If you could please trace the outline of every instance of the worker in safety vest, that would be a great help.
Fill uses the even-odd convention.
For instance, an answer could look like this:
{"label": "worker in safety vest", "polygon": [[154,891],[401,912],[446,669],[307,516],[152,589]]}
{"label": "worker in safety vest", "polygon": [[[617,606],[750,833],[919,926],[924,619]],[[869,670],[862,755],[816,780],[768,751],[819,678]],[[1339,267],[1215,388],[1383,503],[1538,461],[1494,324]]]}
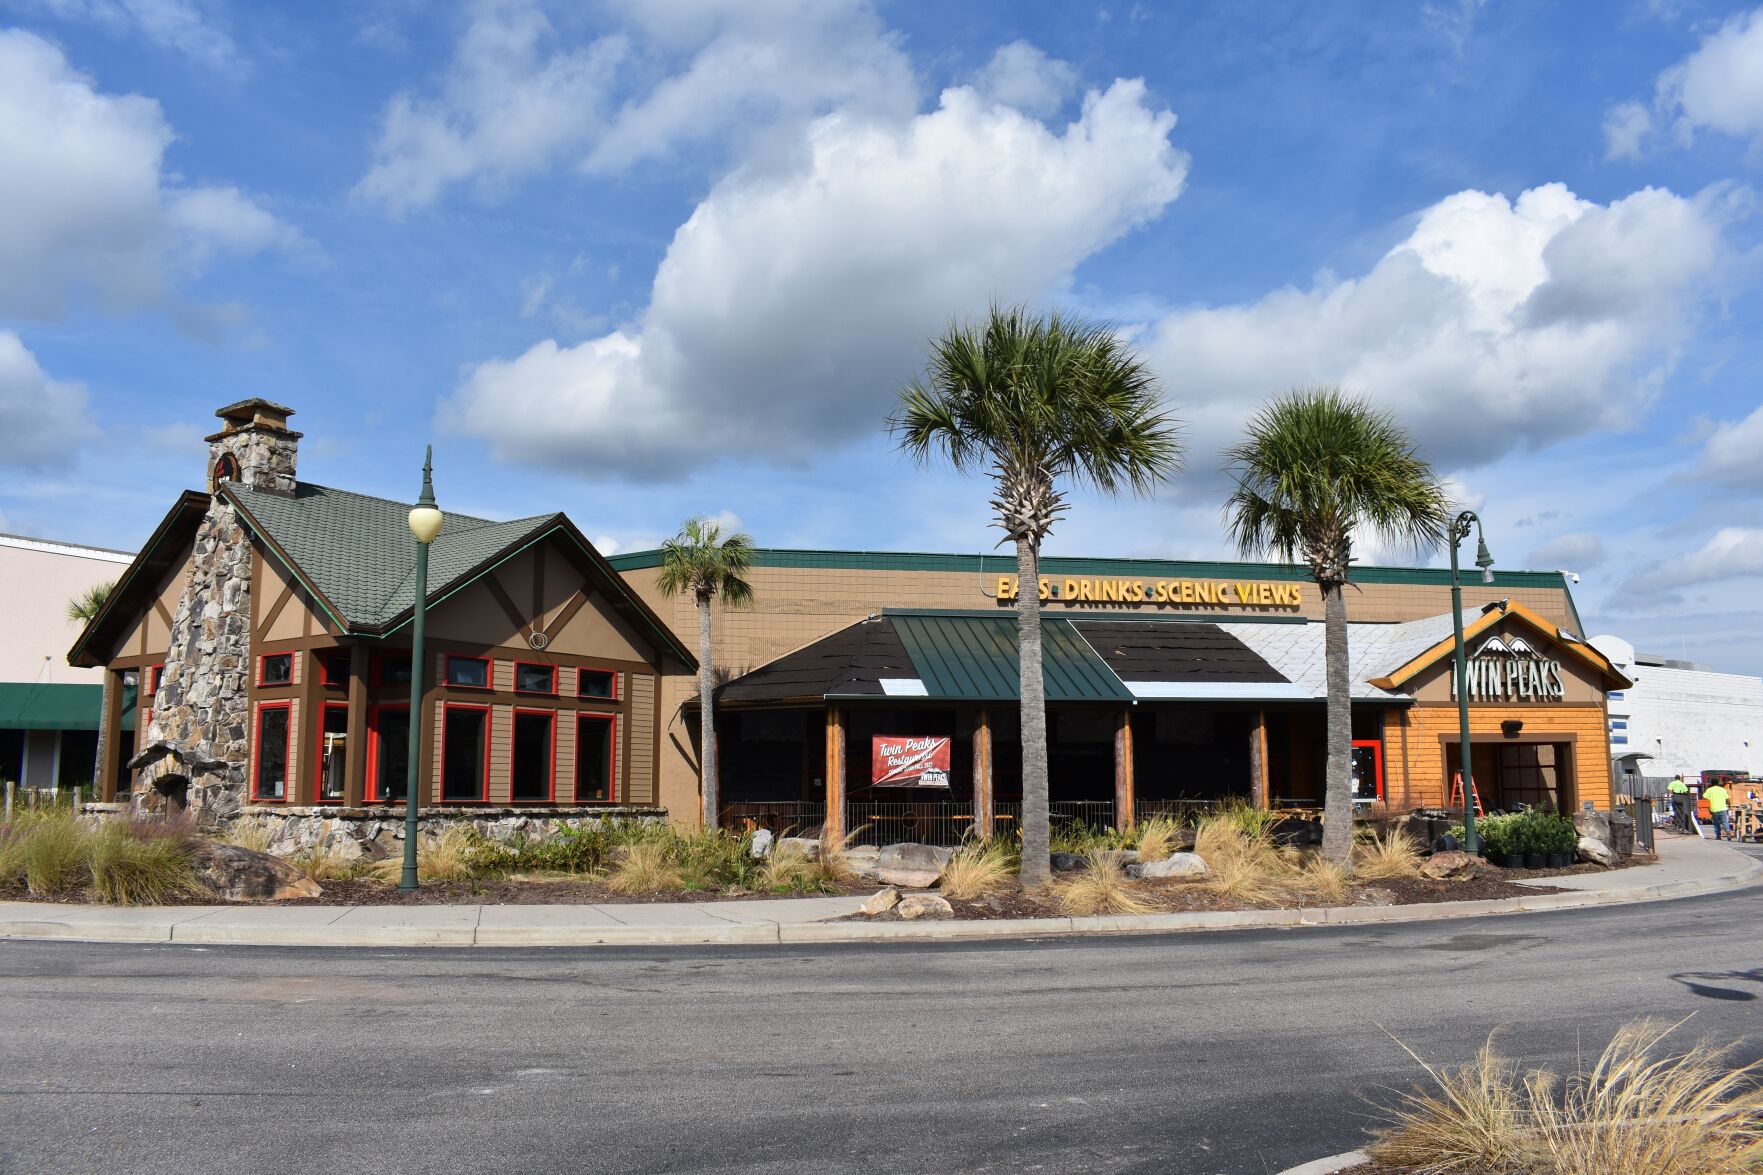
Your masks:
{"label": "worker in safety vest", "polygon": [[1703,789],[1702,798],[1707,800],[1717,840],[1721,840],[1728,825],[1728,812],[1730,800],[1728,791],[1721,783],[1716,782],[1710,786]]}
{"label": "worker in safety vest", "polygon": [[1680,773],[1669,784],[1667,789],[1674,816],[1674,822],[1681,832],[1689,832],[1691,828],[1688,806],[1689,800],[1689,788]]}

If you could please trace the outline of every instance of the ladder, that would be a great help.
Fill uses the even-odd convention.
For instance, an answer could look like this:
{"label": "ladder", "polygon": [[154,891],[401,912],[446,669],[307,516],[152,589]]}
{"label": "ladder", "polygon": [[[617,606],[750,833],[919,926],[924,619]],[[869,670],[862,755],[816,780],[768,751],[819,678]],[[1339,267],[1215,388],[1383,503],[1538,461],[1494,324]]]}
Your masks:
{"label": "ladder", "polygon": [[[1450,799],[1447,807],[1452,810],[1461,810],[1464,804],[1462,772],[1454,773]],[[1481,817],[1483,813],[1482,804],[1479,797],[1479,789],[1474,786],[1472,781],[1471,787],[1474,810],[1477,817]]]}

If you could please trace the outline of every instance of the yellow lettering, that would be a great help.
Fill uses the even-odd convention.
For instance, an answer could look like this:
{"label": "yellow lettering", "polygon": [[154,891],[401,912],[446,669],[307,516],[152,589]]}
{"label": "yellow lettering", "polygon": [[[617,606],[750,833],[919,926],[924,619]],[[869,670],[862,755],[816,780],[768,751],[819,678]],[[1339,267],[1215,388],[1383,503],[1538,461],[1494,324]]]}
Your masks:
{"label": "yellow lettering", "polygon": [[996,595],[999,600],[1010,600],[1015,598],[1016,594],[1015,585],[1011,577],[998,577]]}
{"label": "yellow lettering", "polygon": [[1088,579],[1084,579],[1077,582],[1077,599],[1081,601],[1087,601],[1092,599],[1092,581]]}
{"label": "yellow lettering", "polygon": [[1078,598],[1078,580],[1067,578],[1063,582],[1059,595],[1062,600],[1073,600]]}
{"label": "yellow lettering", "polygon": [[1186,604],[1194,602],[1193,582],[1186,580],[1179,581],[1178,596],[1179,602]]}
{"label": "yellow lettering", "polygon": [[1099,583],[1098,599],[1109,602],[1119,602],[1120,584],[1118,580],[1104,580]]}
{"label": "yellow lettering", "polygon": [[1129,602],[1136,603],[1141,603],[1145,600],[1146,594],[1145,584],[1141,581],[1133,581],[1130,585],[1130,591]]}
{"label": "yellow lettering", "polygon": [[1038,597],[1043,602],[1049,600],[1051,595],[1051,585],[1050,580],[1046,577],[1040,577],[1038,584]]}
{"label": "yellow lettering", "polygon": [[1243,605],[1252,605],[1255,601],[1255,584],[1248,582],[1238,582],[1235,587],[1238,602]]}
{"label": "yellow lettering", "polygon": [[1303,601],[1302,596],[1302,589],[1301,585],[1293,584],[1289,586],[1290,604],[1295,607],[1302,606]]}

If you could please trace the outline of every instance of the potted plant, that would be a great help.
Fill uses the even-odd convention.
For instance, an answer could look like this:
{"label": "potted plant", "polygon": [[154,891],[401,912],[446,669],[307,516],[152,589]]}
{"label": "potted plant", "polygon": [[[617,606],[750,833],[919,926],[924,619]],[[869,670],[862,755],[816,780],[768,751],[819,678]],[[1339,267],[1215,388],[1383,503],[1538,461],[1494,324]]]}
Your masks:
{"label": "potted plant", "polygon": [[1522,854],[1515,851],[1515,821],[1513,817],[1501,815],[1488,818],[1480,825],[1483,842],[1488,851],[1489,860],[1507,867],[1522,867]]}
{"label": "potted plant", "polygon": [[1552,826],[1548,856],[1549,867],[1555,869],[1566,868],[1572,864],[1576,854],[1579,836],[1578,830],[1570,818],[1558,815],[1552,818]]}
{"label": "potted plant", "polygon": [[1515,840],[1513,851],[1522,855],[1523,868],[1535,870],[1546,867],[1549,832],[1542,813],[1531,809],[1518,817],[1515,822]]}

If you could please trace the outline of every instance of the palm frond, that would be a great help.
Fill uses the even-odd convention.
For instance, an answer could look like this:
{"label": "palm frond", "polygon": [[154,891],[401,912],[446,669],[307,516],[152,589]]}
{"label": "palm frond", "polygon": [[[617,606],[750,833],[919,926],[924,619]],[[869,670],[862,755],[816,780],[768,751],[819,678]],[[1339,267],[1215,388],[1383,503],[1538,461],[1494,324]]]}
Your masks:
{"label": "palm frond", "polygon": [[661,545],[661,563],[657,583],[664,596],[691,595],[704,602],[717,597],[730,607],[742,607],[752,604],[753,590],[747,577],[753,565],[755,550],[752,538],[743,532],[725,533],[719,523],[707,516],[687,520],[676,535]]}

